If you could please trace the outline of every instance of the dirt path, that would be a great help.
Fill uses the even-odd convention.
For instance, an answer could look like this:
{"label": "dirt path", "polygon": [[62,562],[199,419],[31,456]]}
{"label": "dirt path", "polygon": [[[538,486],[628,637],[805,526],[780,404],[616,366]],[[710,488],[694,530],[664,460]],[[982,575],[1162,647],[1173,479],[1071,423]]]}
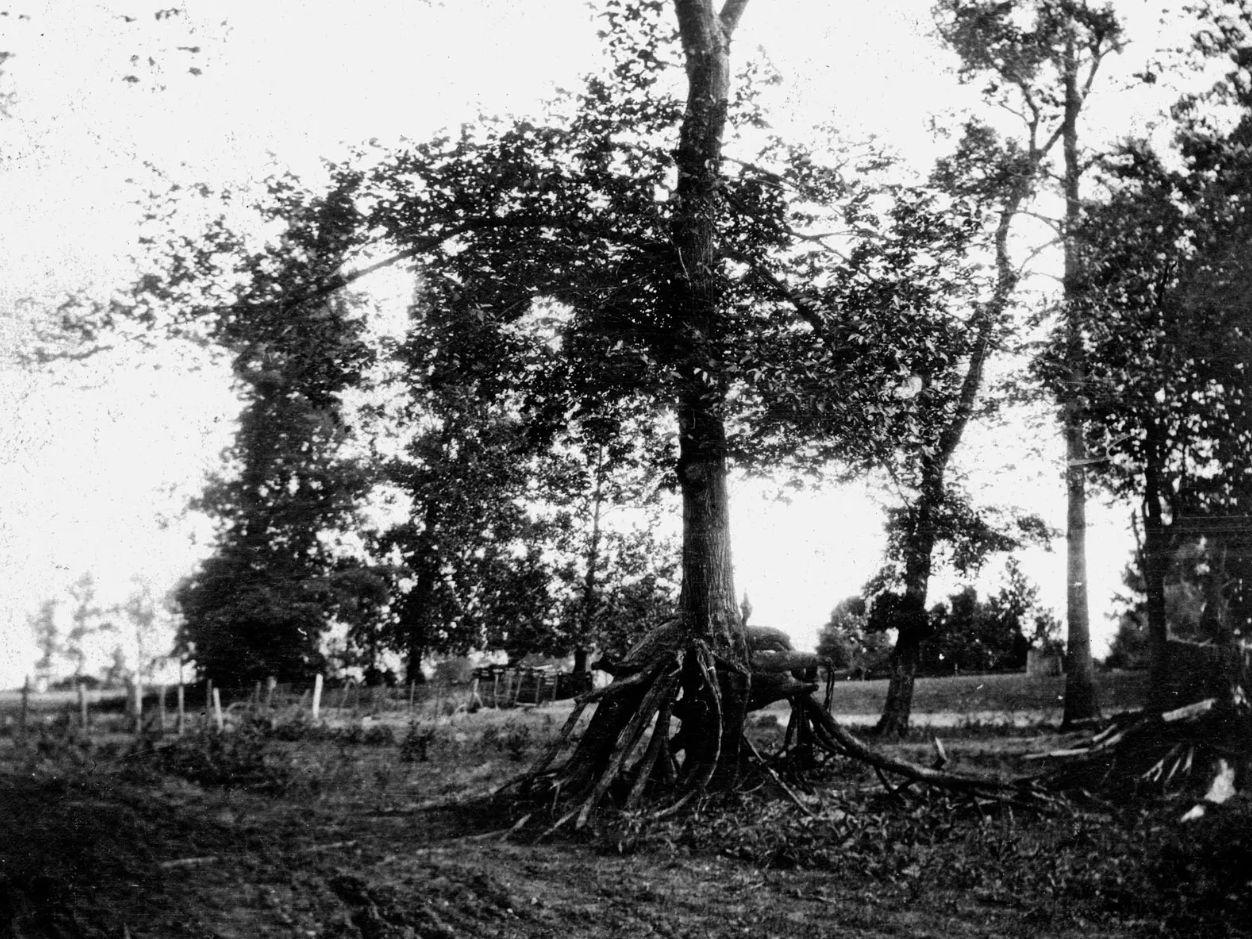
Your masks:
{"label": "dirt path", "polygon": [[601,852],[589,844],[525,845],[502,842],[494,831],[503,821],[461,811],[300,803],[164,780],[154,787],[103,776],[86,785],[8,776],[0,780],[0,933],[17,937],[365,937],[638,937],[940,936],[1111,935],[1081,924],[1069,932],[1039,931],[1023,910],[987,904],[974,895],[919,889],[917,884],[852,885],[821,872],[765,871],[731,859],[672,852],[623,855]]}

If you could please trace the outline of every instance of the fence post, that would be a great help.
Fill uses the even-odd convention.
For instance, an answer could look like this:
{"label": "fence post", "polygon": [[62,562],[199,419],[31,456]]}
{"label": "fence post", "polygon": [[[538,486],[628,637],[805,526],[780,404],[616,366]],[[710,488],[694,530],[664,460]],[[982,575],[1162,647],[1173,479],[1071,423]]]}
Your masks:
{"label": "fence post", "polygon": [[311,706],[311,717],[313,723],[317,723],[319,719],[321,699],[323,690],[324,679],[322,674],[318,673],[315,677]]}
{"label": "fence post", "polygon": [[31,683],[29,675],[25,676],[21,692],[21,705],[19,729],[19,736],[24,741],[26,737],[28,724],[29,700],[31,689]]}
{"label": "fence post", "polygon": [[143,687],[142,678],[137,669],[133,680],[134,694],[134,708],[135,734],[142,737],[143,729]]}
{"label": "fence post", "polygon": [[277,682],[276,676],[267,676],[266,691],[266,697],[265,706],[267,710],[272,709]]}
{"label": "fence post", "polygon": [[77,682],[77,693],[80,716],[81,729],[86,733],[89,728],[89,719],[88,704],[85,687],[82,682]]}
{"label": "fence post", "polygon": [[184,733],[185,725],[185,688],[181,674],[177,688],[177,699],[176,734],[180,736]]}
{"label": "fence post", "polygon": [[159,687],[157,703],[158,705],[158,734],[164,735],[166,728],[166,704],[167,686],[162,682]]}
{"label": "fence post", "polygon": [[203,726],[207,727],[210,719],[211,704],[214,690],[212,679],[206,679],[205,686],[204,721]]}
{"label": "fence post", "polygon": [[220,734],[224,729],[224,720],[221,705],[220,690],[215,687],[212,692],[213,715],[215,727]]}
{"label": "fence post", "polygon": [[492,708],[498,708],[499,704],[498,696],[500,673],[494,669],[492,672],[493,677],[492,700]]}

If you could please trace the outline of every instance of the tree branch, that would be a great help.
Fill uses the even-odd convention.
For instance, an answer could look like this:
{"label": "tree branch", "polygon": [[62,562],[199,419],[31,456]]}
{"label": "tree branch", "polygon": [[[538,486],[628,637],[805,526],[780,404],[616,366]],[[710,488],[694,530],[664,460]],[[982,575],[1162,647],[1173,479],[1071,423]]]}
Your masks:
{"label": "tree branch", "polygon": [[732,35],[749,0],[726,0],[719,16],[720,25],[725,36],[728,40]]}
{"label": "tree branch", "polygon": [[415,244],[382,260],[347,273],[338,273],[306,292],[286,301],[282,306],[285,311],[304,303],[319,299],[344,288],[380,270],[417,257],[451,239],[471,232],[505,228],[533,229],[554,228],[577,234],[586,234],[607,239],[622,245],[648,250],[656,250],[660,244],[618,232],[607,233],[594,227],[548,217],[507,216],[503,217],[484,217],[467,220],[440,233],[420,240]]}

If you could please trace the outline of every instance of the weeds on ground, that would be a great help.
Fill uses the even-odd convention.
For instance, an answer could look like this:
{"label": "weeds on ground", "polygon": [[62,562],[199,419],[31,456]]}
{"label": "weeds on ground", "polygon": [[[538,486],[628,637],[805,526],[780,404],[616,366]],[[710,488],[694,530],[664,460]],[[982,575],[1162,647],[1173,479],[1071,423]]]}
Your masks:
{"label": "weeds on ground", "polygon": [[[511,760],[518,762],[523,761],[531,751],[533,742],[532,729],[529,724],[515,719],[511,719],[502,725],[486,727],[482,733],[482,743],[485,748],[492,748],[507,753]],[[547,724],[551,726],[551,719],[547,716]]]}
{"label": "weeds on ground", "polygon": [[828,871],[844,881],[910,898],[935,889],[954,891],[988,906],[1027,906],[1030,920],[1043,930],[1060,930],[1111,917],[1154,935],[1242,936],[1252,934],[1252,798],[1243,797],[1196,825],[1179,825],[1180,806],[1174,801],[1146,804],[1117,811],[1025,812],[1008,808],[979,810],[969,802],[940,795],[919,796],[905,805],[882,794],[835,792],[809,816],[764,790],[720,798],[698,813],[649,825],[639,817],[622,818],[598,832],[601,847],[615,852],[641,849],[730,856],[762,869]]}
{"label": "weeds on ground", "polygon": [[299,775],[292,760],[272,745],[265,729],[255,724],[244,724],[229,733],[206,730],[156,743],[149,742],[135,748],[130,760],[131,769],[140,772],[151,770],[183,778],[201,785],[237,788],[272,794],[285,794],[297,783]]}

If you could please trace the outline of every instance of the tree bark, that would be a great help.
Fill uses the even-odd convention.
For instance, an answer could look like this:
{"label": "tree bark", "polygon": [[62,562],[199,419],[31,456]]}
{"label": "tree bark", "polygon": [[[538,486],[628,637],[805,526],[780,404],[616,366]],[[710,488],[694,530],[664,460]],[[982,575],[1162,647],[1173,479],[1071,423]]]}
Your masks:
{"label": "tree bark", "polygon": [[1144,496],[1143,511],[1144,530],[1143,561],[1149,660],[1149,685],[1148,708],[1159,713],[1170,709],[1171,692],[1168,632],[1166,613],[1165,581],[1170,561],[1170,539],[1163,512],[1163,456],[1159,427],[1149,424],[1145,438]]}
{"label": "tree bark", "polygon": [[[654,714],[657,718],[658,746],[649,745],[660,780],[686,788],[684,800],[713,781],[725,784],[736,778],[750,687],[746,633],[735,602],[730,545],[724,409],[728,384],[720,354],[725,329],[718,224],[721,150],[729,95],[729,40],[747,0],[728,0],[719,16],[708,0],[674,0],[688,77],[688,95],[676,152],[677,182],[672,203],[669,267],[664,288],[666,327],[656,350],[674,369],[679,451],[676,468],[683,506],[682,584],[677,619],[645,636],[627,656],[612,685],[597,694],[597,709],[566,765],[549,784],[581,800],[576,810],[580,826],[621,773]],[[670,714],[682,721],[674,740],[668,739]],[[633,797],[642,794],[647,783],[636,778],[628,787]],[[670,755],[685,751],[677,781]],[[537,779],[546,762],[546,756],[525,780]],[[680,685],[682,700],[672,701]]]}
{"label": "tree bark", "polygon": [[1091,649],[1087,584],[1086,539],[1086,445],[1081,413],[1083,390],[1086,378],[1081,327],[1075,309],[1079,299],[1079,262],[1075,236],[1080,214],[1079,182],[1082,169],[1078,154],[1077,121],[1082,103],[1079,87],[1078,64],[1072,25],[1063,59],[1064,105],[1062,132],[1065,201],[1063,299],[1067,386],[1062,403],[1063,428],[1066,448],[1067,537],[1067,628],[1066,681],[1063,726],[1099,717]]}
{"label": "tree bark", "polygon": [[891,657],[887,699],[875,732],[883,736],[902,736],[908,728],[921,643],[928,633],[926,604],[935,538],[934,515],[943,497],[945,458],[942,466],[931,462],[924,468],[922,490],[914,507],[904,550],[904,592],[901,606],[895,618],[897,641]]}
{"label": "tree bark", "polygon": [[671,334],[678,372],[677,411],[679,437],[678,479],[683,503],[682,583],[679,608],[688,640],[703,640],[744,671],[726,673],[718,701],[691,655],[683,674],[683,734],[688,746],[684,774],[694,776],[714,762],[723,771],[735,772],[748,695],[746,638],[736,605],[731,556],[724,405],[727,387],[720,349],[724,331],[718,226],[722,144],[728,109],[730,36],[746,3],[729,0],[719,16],[709,0],[674,0],[685,62],[689,90],[676,153],[677,177],[671,226],[674,268],[671,277]]}
{"label": "tree bark", "polygon": [[597,598],[597,584],[599,553],[601,536],[600,522],[603,500],[604,462],[602,445],[597,445],[595,479],[592,497],[592,524],[588,542],[586,570],[584,575],[582,605],[580,612],[579,636],[574,651],[573,675],[585,677],[588,671],[588,656]]}
{"label": "tree bark", "polygon": [[1146,600],[1149,664],[1149,685],[1148,706],[1150,710],[1161,711],[1169,710],[1171,705],[1168,629],[1166,614],[1165,579],[1168,563],[1167,534],[1162,523],[1159,496],[1149,491],[1145,499],[1144,560],[1143,570]]}
{"label": "tree bark", "polygon": [[422,668],[422,661],[429,647],[430,608],[434,594],[437,565],[435,557],[435,531],[439,521],[437,505],[432,500],[427,503],[423,516],[423,529],[418,541],[415,557],[416,581],[412,590],[405,600],[402,611],[401,629],[405,642],[406,655],[405,668],[407,682],[420,684],[426,680]]}

